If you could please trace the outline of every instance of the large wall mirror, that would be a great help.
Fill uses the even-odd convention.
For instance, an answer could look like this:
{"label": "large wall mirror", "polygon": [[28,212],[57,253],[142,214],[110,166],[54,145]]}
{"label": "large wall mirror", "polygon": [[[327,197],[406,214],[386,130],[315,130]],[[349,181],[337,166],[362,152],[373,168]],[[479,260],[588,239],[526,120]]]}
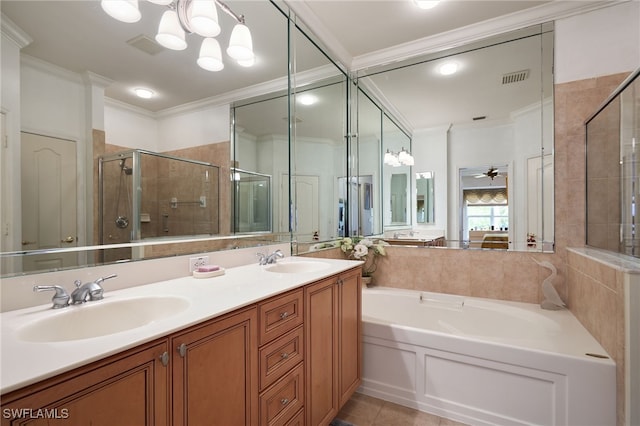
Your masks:
{"label": "large wall mirror", "polygon": [[[420,239],[421,233],[441,232],[450,247],[468,247],[472,237],[482,239],[500,228],[508,250],[552,251],[554,238],[553,207],[553,30],[552,24],[543,24],[467,45],[400,62],[358,71],[358,82],[411,137],[410,141],[395,142],[391,150],[410,149],[415,163],[406,170],[385,165],[382,170],[385,230],[404,226]],[[469,186],[461,183],[469,177],[475,190],[499,191],[509,196],[499,203],[491,197],[487,215],[502,215],[507,219],[470,223],[469,218],[479,214],[474,197],[463,197]],[[425,198],[417,192],[423,170],[431,172],[433,215],[422,214]],[[402,216],[400,187],[404,188],[404,175],[407,179],[406,217]],[[487,231],[470,235],[469,231]]]}
{"label": "large wall mirror", "polygon": [[[304,117],[307,105],[296,106],[303,92],[314,92],[324,103],[317,103],[337,117],[345,114],[346,97],[343,73],[322,52],[317,41],[308,40],[300,26],[291,21],[281,2],[229,0],[225,2],[235,14],[243,14],[252,33],[255,62],[250,68],[235,62],[223,53],[224,69],[214,73],[196,65],[203,38],[195,34],[186,35],[187,49],[177,51],[161,48],[153,41],[165,6],[139,1],[141,21],[125,24],[105,14],[98,1],[2,1],[2,128],[13,142],[35,135],[49,141],[42,146],[55,159],[55,170],[63,170],[71,181],[59,191],[58,205],[67,206],[63,217],[73,217],[76,222],[69,228],[54,226],[44,213],[37,215],[36,227],[53,235],[45,247],[23,238],[21,179],[20,149],[14,149],[2,159],[2,228],[3,276],[96,264],[105,259],[135,259],[261,245],[275,240],[288,240],[290,209],[289,181],[315,174],[319,188],[317,206],[326,206],[325,193],[337,194],[337,178],[347,172],[344,157],[344,116],[335,121],[336,127],[329,136],[323,124],[308,117],[328,115],[317,109]],[[197,170],[199,183],[219,186],[208,193],[190,193],[191,188],[176,188],[178,194],[169,194],[164,207],[152,210],[136,205],[130,184],[138,171],[131,160],[120,162],[118,154],[132,151],[153,153],[214,166],[216,177],[209,169]],[[120,204],[130,204],[130,211],[117,211],[116,206],[105,206],[121,226],[132,220],[140,221],[138,229],[153,227],[162,235],[139,239],[127,238],[100,247],[98,163],[100,159],[114,159],[116,180],[106,186],[116,190],[121,179],[130,191],[120,190]],[[268,121],[277,129],[263,128],[245,121],[245,134],[236,127],[235,140],[230,133],[234,103],[243,99],[274,99],[284,92],[284,100]],[[326,163],[313,163],[317,167],[332,165],[341,170],[310,171],[311,165],[289,160],[289,143],[296,138],[327,147]],[[196,219],[204,213],[215,218],[215,226],[205,231],[180,234],[170,220],[179,210]],[[311,241],[315,233],[333,235],[330,229],[337,228],[337,211],[304,225],[304,232]],[[219,38],[224,53],[235,19],[219,11],[221,31]],[[274,157],[269,165],[263,151],[266,145],[284,143],[284,155]],[[71,161],[58,162],[58,146],[69,146]],[[28,263],[25,257],[51,248],[52,255]],[[154,93],[150,99],[135,97],[133,89],[145,87]],[[302,141],[299,146],[291,145],[292,154],[306,150]],[[145,183],[144,165],[138,180]],[[105,255],[106,247],[113,248],[113,256]],[[165,229],[176,230],[176,234],[163,235]],[[166,173],[183,173],[172,167]]]}

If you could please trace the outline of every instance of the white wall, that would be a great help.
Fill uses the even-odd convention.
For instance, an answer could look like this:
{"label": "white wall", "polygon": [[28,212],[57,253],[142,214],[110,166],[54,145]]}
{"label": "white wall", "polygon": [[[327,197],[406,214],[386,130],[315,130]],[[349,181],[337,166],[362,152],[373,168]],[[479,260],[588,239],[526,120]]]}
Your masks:
{"label": "white wall", "polygon": [[420,228],[445,230],[447,226],[447,195],[450,187],[448,176],[448,163],[442,159],[447,158],[447,134],[448,126],[443,126],[437,128],[416,130],[413,135],[412,146],[412,153],[415,160],[415,164],[413,168],[412,185],[413,191],[412,200],[416,200],[416,192],[415,173],[430,171],[434,172],[434,188],[435,224],[417,224],[415,213],[413,216],[413,227],[420,226]]}
{"label": "white wall", "polygon": [[640,67],[640,2],[635,1],[619,2],[613,6],[565,19],[556,20],[555,29],[556,35],[555,44],[555,80],[556,84],[625,72],[630,72]]}
{"label": "white wall", "polygon": [[229,105],[211,106],[173,114],[158,114],[109,100],[105,106],[105,130],[107,143],[134,149],[135,148],[158,152],[164,152],[214,143],[230,141],[230,124]]}

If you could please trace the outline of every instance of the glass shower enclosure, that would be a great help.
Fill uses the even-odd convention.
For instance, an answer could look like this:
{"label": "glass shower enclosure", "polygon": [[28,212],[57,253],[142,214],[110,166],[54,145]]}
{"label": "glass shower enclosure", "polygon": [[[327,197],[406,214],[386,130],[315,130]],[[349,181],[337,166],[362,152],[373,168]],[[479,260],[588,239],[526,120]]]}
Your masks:
{"label": "glass shower enclosure", "polygon": [[[219,233],[219,167],[212,164],[143,150],[129,150],[99,157],[99,184],[98,231],[100,244],[114,244],[140,241],[150,239],[202,235],[214,235]],[[112,250],[110,256],[123,259],[131,257],[131,249],[125,246],[119,254]]]}

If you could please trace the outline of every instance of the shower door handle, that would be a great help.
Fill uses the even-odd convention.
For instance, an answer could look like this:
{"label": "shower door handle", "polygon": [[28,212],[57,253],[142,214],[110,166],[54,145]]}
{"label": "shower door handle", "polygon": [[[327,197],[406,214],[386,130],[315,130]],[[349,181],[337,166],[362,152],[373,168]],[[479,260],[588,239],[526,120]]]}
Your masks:
{"label": "shower door handle", "polygon": [[61,239],[61,243],[73,243],[75,239],[74,238],[73,236],[68,236],[68,237],[62,240]]}

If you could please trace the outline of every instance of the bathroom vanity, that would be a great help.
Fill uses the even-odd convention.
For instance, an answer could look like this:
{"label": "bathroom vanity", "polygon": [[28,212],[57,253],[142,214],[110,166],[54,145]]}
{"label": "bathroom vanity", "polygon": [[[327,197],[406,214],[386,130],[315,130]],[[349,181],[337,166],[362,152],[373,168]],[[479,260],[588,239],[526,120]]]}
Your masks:
{"label": "bathroom vanity", "polygon": [[[360,262],[337,260],[310,261],[287,259],[294,267],[277,269],[272,266],[251,265],[229,269],[224,276],[200,280],[190,277],[105,293],[104,305],[120,300],[144,299],[156,296],[185,298],[190,305],[182,311],[131,330],[75,340],[53,336],[48,340],[42,336],[24,332],[39,317],[62,315],[43,306],[3,313],[2,386],[2,424],[51,424],[78,424],[111,425],[116,418],[120,424],[172,425],[195,424],[246,425],[327,425],[359,385],[361,376],[361,297]],[[55,311],[91,309],[88,303]]]}

